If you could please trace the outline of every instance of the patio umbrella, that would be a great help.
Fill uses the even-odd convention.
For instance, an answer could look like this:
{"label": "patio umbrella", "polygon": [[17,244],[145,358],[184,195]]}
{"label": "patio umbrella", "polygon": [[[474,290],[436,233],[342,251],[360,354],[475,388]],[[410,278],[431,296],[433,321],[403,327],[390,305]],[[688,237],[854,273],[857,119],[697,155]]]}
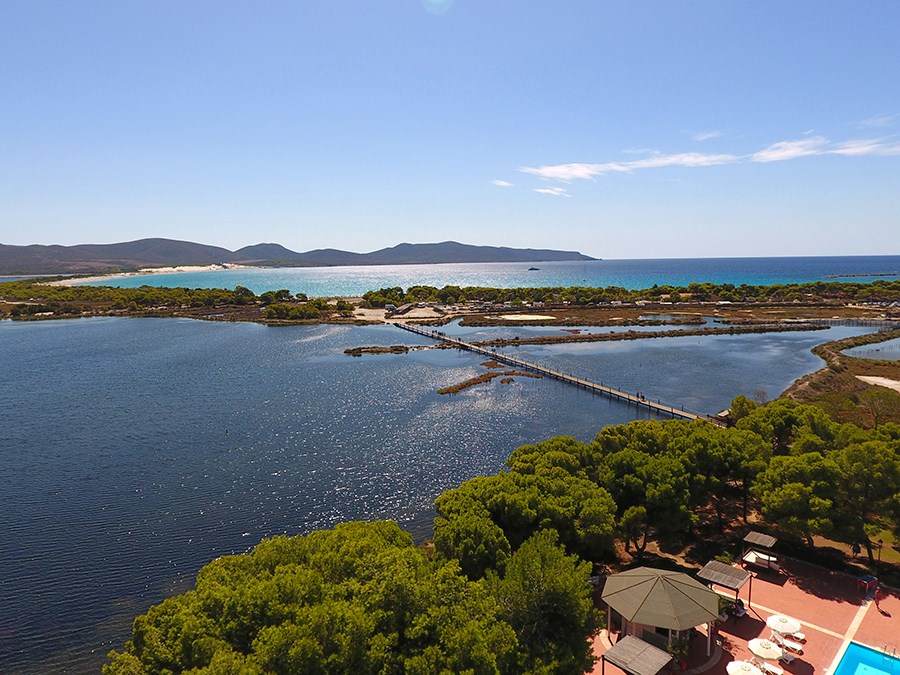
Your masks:
{"label": "patio umbrella", "polygon": [[762,671],[755,665],[747,661],[731,661],[726,666],[726,671],[728,675],[763,675]]}
{"label": "patio umbrella", "polygon": [[781,647],[769,640],[758,638],[754,638],[748,642],[748,647],[754,655],[765,660],[775,660],[781,658],[783,651]]}
{"label": "patio umbrella", "polygon": [[686,574],[644,567],[640,567],[610,576],[606,581],[602,596],[603,600],[630,622],[677,630],[686,630],[703,623],[707,623],[718,618],[718,594]]}
{"label": "patio umbrella", "polygon": [[790,617],[783,615],[772,615],[767,619],[766,624],[771,630],[784,635],[790,635],[801,631],[801,625],[799,621]]}

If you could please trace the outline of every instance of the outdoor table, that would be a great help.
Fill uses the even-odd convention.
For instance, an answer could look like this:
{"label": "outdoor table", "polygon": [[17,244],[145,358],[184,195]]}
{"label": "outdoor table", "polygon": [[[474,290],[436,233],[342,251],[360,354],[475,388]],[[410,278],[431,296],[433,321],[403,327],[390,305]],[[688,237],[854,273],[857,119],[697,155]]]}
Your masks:
{"label": "outdoor table", "polygon": [[866,593],[872,588],[878,585],[878,579],[874,576],[870,574],[866,574],[858,578],[857,582],[858,588]]}

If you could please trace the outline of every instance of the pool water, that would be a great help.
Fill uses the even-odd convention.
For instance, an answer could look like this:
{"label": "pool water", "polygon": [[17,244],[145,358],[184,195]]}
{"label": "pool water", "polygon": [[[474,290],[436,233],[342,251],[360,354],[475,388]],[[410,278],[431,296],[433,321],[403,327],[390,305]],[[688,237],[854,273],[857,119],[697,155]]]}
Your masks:
{"label": "pool water", "polygon": [[897,658],[896,653],[890,654],[894,647],[888,645],[888,655],[880,650],[870,648],[851,641],[836,670],[834,675],[900,675],[900,658]]}

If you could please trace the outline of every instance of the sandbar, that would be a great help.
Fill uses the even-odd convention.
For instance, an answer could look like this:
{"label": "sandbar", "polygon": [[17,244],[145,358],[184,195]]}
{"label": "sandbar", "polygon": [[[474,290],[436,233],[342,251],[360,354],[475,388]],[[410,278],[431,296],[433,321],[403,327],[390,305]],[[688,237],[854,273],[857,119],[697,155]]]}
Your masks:
{"label": "sandbar", "polygon": [[505,314],[498,317],[507,321],[538,321],[555,320],[556,317],[549,315],[525,314]]}
{"label": "sandbar", "polygon": [[189,265],[153,268],[145,268],[135,271],[83,277],[73,277],[46,283],[52,286],[70,286],[83,283],[97,283],[107,280],[137,276],[179,273],[188,273],[235,269],[257,269],[256,267],[241,264],[223,263],[224,264],[199,265]]}
{"label": "sandbar", "polygon": [[856,375],[857,379],[873,385],[885,387],[900,392],[900,381],[894,380],[888,378],[872,376],[862,376]]}

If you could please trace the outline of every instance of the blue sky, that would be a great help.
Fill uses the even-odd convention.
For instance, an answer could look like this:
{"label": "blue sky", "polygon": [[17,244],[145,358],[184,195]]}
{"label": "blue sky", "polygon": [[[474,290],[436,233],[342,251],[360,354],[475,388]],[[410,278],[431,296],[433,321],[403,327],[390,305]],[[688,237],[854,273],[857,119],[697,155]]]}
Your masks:
{"label": "blue sky", "polygon": [[380,0],[78,2],[7,0],[0,5],[0,244],[105,243],[160,236],[237,248],[269,240],[299,251],[328,246],[362,252],[400,243],[454,240],[475,244],[572,249],[605,258],[900,254],[900,3],[664,1]]}

